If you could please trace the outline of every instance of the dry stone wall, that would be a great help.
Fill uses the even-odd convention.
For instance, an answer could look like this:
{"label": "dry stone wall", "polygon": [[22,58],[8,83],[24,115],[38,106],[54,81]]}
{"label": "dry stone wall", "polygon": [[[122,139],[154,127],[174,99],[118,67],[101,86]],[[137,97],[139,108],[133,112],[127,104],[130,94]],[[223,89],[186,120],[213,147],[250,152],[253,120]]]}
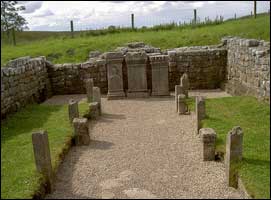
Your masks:
{"label": "dry stone wall", "polygon": [[82,63],[74,64],[70,63],[66,64],[60,64],[50,65],[48,68],[49,77],[51,82],[53,94],[55,95],[68,94],[80,94],[86,93],[85,82],[88,78],[93,78],[94,86],[100,87],[102,92],[105,93],[107,92],[107,80],[105,60],[99,59],[94,61],[92,60]]}
{"label": "dry stone wall", "polygon": [[260,99],[270,101],[270,42],[266,42],[262,40],[248,39],[244,39],[236,37],[229,37],[227,38],[223,38],[222,40],[227,47],[228,54],[227,59],[227,65],[226,76],[227,82],[226,87],[226,91],[233,95],[248,95],[257,97]]}
{"label": "dry stone wall", "polygon": [[[116,48],[114,52],[118,54],[122,61],[118,62],[122,70],[123,88],[126,94],[129,88],[128,79],[128,70],[130,66],[128,59],[129,55],[145,54],[144,67],[144,88],[147,92],[152,91],[153,84],[158,76],[153,73],[152,69],[155,65],[150,58],[157,57],[167,57],[167,59],[154,63],[158,66],[168,67],[168,71],[159,72],[159,77],[167,77],[162,73],[168,73],[168,86],[170,91],[174,91],[175,85],[180,85],[180,77],[186,72],[188,75],[190,84],[189,89],[211,89],[225,87],[228,92],[234,95],[252,95],[266,100],[270,100],[270,43],[268,42],[251,39],[244,39],[233,37],[222,38],[221,45],[205,46],[183,47],[162,51],[158,48],[147,45],[141,42],[129,43],[122,47]],[[71,94],[78,94],[86,93],[85,81],[93,77],[94,86],[100,88],[103,94],[108,93],[108,84],[107,69],[111,62],[106,57],[107,53],[103,53],[95,51],[89,53],[89,59],[83,63],[53,64],[47,61],[45,57],[31,58],[29,56],[16,59],[7,63],[7,65],[1,68],[1,118],[27,104],[33,102],[41,102],[52,95]]]}
{"label": "dry stone wall", "polygon": [[8,114],[16,111],[27,104],[35,102],[39,103],[51,96],[51,85],[48,77],[47,68],[47,63],[44,57],[32,58],[28,57],[24,57],[19,59],[13,60],[7,63],[6,67],[1,68],[1,119],[5,117]]}
{"label": "dry stone wall", "polygon": [[200,46],[196,47],[187,47],[177,48],[172,50],[168,50],[169,60],[169,82],[170,90],[174,90],[175,85],[179,85],[180,81],[180,77],[186,72],[188,75],[190,83],[190,89],[212,89],[219,88],[221,83],[225,78],[225,72],[227,61],[227,52],[225,48],[218,46]]}

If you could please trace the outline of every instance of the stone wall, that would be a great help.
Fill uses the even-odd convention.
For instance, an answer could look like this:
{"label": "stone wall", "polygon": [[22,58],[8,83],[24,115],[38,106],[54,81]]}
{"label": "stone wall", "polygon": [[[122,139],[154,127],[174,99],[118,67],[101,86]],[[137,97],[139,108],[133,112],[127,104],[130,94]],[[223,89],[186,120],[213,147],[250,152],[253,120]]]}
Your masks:
{"label": "stone wall", "polygon": [[57,64],[48,66],[48,70],[50,81],[51,81],[52,91],[54,95],[69,94],[80,94],[86,93],[85,84],[85,80],[89,78],[93,78],[94,82],[94,86],[100,87],[102,93],[107,93],[107,80],[105,60],[99,59],[97,60],[90,60],[84,63],[75,64],[69,63],[71,64]]}
{"label": "stone wall", "polygon": [[180,78],[184,72],[187,72],[189,78],[190,84],[190,89],[212,89],[219,88],[221,83],[225,78],[225,72],[227,61],[227,52],[225,48],[218,46],[209,46],[187,47],[177,48],[172,50],[168,50],[169,60],[169,86],[171,91],[174,90],[175,85],[180,85]]}
{"label": "stone wall", "polygon": [[[233,37],[222,38],[222,44],[210,46],[199,46],[178,48],[162,51],[158,48],[147,45],[141,42],[127,44],[123,47],[116,48],[114,52],[119,52],[123,57],[122,67],[123,87],[125,91],[128,89],[127,59],[127,55],[141,53],[145,54],[147,57],[146,63],[144,62],[146,68],[147,86],[148,91],[152,91],[152,66],[150,61],[150,57],[155,56],[162,57],[168,55],[168,74],[169,90],[174,91],[175,85],[180,85],[180,78],[185,71],[189,75],[190,89],[211,89],[225,87],[228,92],[234,95],[250,95],[269,100],[270,94],[270,43],[252,39],[244,39]],[[42,102],[51,95],[72,94],[81,94],[86,93],[85,84],[85,80],[92,77],[94,81],[94,86],[99,87],[104,94],[108,92],[107,69],[107,65],[105,57],[106,53],[101,53],[97,51],[90,52],[88,61],[76,64],[52,64],[43,57],[34,58],[24,57],[8,62],[6,66],[1,69],[1,118],[27,104],[33,102]],[[167,66],[164,62],[163,66]]]}
{"label": "stone wall", "polygon": [[31,59],[30,57],[24,57],[19,59],[13,60],[7,63],[5,67],[1,68],[1,119],[6,117],[6,115],[10,113],[15,112],[20,108],[26,105],[26,104],[35,102],[39,103],[51,96],[51,86],[50,82],[48,78],[47,67],[47,63],[44,57],[40,57]]}
{"label": "stone wall", "polygon": [[222,40],[227,47],[228,52],[227,61],[226,79],[227,79],[226,87],[226,91],[233,95],[248,95],[257,97],[260,99],[270,101],[270,43],[262,40],[248,39],[243,39],[236,37],[229,37],[227,38],[223,38]]}

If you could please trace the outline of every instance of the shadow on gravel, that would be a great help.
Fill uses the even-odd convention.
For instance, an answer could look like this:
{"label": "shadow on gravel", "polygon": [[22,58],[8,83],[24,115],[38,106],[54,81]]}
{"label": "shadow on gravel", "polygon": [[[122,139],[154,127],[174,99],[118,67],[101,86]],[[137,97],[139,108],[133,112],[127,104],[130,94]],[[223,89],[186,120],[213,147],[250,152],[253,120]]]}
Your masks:
{"label": "shadow on gravel", "polygon": [[114,143],[109,142],[105,141],[93,140],[92,139],[89,147],[92,149],[106,150],[111,148],[114,144]]}
{"label": "shadow on gravel", "polygon": [[105,118],[114,119],[126,119],[125,115],[121,114],[114,114],[106,113],[102,113],[101,119]]}

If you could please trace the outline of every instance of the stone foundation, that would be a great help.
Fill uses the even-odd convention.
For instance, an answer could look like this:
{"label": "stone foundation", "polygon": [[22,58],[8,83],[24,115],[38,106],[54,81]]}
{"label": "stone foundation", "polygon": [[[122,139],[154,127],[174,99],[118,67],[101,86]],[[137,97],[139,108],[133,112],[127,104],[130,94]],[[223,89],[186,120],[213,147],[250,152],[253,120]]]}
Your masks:
{"label": "stone foundation", "polygon": [[[251,95],[269,101],[270,97],[270,43],[252,39],[231,38],[223,38],[221,45],[188,47],[184,47],[166,50],[162,52],[159,48],[152,47],[141,42],[127,44],[123,47],[118,47],[113,54],[117,56],[112,59],[107,53],[91,52],[88,60],[83,63],[52,64],[43,57],[34,58],[26,57],[19,58],[8,62],[6,66],[1,68],[1,120],[8,114],[16,111],[27,104],[35,102],[39,103],[44,101],[52,95],[77,94],[86,94],[85,82],[92,77],[94,86],[99,87],[102,94],[108,94],[108,85],[107,68],[111,66],[115,69],[108,73],[112,79],[112,89],[109,94],[113,93],[124,98],[127,96],[131,98],[140,97],[148,97],[153,90],[153,95],[162,95],[167,94],[166,88],[168,87],[170,91],[174,91],[176,85],[180,85],[180,77],[186,72],[189,78],[189,89],[211,89],[225,87],[227,92],[234,95]],[[167,77],[164,73],[168,73],[168,86],[164,85],[160,86],[160,82],[166,82]],[[115,81],[119,78],[113,74],[119,71],[122,81]],[[160,69],[163,70],[163,76],[160,76]],[[131,76],[129,80],[129,72]]]}

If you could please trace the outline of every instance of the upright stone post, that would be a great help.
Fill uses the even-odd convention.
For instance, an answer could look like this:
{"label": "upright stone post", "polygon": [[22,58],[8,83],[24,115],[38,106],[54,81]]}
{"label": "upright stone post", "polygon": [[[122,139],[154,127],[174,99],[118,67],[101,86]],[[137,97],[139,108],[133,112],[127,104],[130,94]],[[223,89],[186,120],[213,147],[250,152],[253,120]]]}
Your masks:
{"label": "upright stone post", "polygon": [[105,54],[105,56],[107,67],[108,87],[108,91],[107,98],[108,100],[113,99],[117,99],[125,97],[125,95],[123,87],[123,72],[122,70],[123,56],[121,52],[109,52]]}
{"label": "upright stone post", "polygon": [[69,101],[69,108],[68,106],[69,114],[69,118],[71,124],[73,120],[73,119],[77,117],[79,117],[78,104],[75,100],[71,99]]}
{"label": "upright stone post", "polygon": [[99,109],[99,103],[97,102],[93,102],[89,104],[89,114],[90,118],[96,119],[98,118],[100,114]]}
{"label": "upright stone post", "polygon": [[184,73],[181,78],[180,81],[180,85],[182,86],[184,94],[185,94],[186,98],[188,98],[188,92],[190,83],[189,85],[189,79],[187,73]]}
{"label": "upright stone post", "polygon": [[99,106],[98,105],[99,109],[99,113],[101,116],[101,97],[100,88],[98,87],[93,87],[93,102],[98,102]]}
{"label": "upright stone post", "polygon": [[74,118],[73,122],[74,132],[75,144],[78,145],[89,145],[90,141],[90,138],[88,129],[87,118]]}
{"label": "upright stone post", "polygon": [[242,147],[243,137],[243,133],[242,129],[238,126],[236,126],[229,132],[227,136],[226,147],[226,154],[225,158],[226,172],[226,177],[228,186],[231,187],[237,188],[238,186],[238,171],[240,166],[240,162],[242,159]]}
{"label": "upright stone post", "polygon": [[188,114],[188,107],[185,101],[186,99],[184,94],[180,94],[179,96],[178,94],[178,113],[181,114]]}
{"label": "upright stone post", "polygon": [[204,97],[200,96],[197,96],[196,99],[196,112],[197,112],[200,119],[200,120],[204,119],[206,115],[205,114],[205,101]]}
{"label": "upright stone post", "polygon": [[210,161],[215,160],[215,148],[216,136],[216,132],[211,128],[201,128],[199,131],[200,135],[202,139],[203,145],[203,160],[206,161]]}
{"label": "upright stone post", "polygon": [[87,96],[87,102],[91,103],[92,101],[93,103],[93,89],[94,83],[93,85],[93,80],[92,78],[90,79],[86,79],[85,84]]}
{"label": "upright stone post", "polygon": [[202,97],[197,96],[196,99],[195,107],[196,109],[196,118],[197,128],[197,132],[198,134],[201,127],[201,119],[202,121],[205,117],[205,99]]}
{"label": "upright stone post", "polygon": [[51,161],[49,144],[47,132],[45,131],[38,131],[40,132],[36,132],[32,133],[32,141],[34,153],[35,160],[37,171],[42,174],[45,180],[46,188],[46,189],[49,193],[52,192],[53,188],[52,183],[52,168]]}
{"label": "upright stone post", "polygon": [[127,66],[128,86],[127,97],[148,97],[149,95],[147,85],[147,73],[146,69],[147,65],[147,60],[148,58],[146,53],[142,51],[140,52],[128,52],[126,55],[125,59]]}
{"label": "upright stone post", "polygon": [[182,93],[181,92],[182,89],[180,85],[175,85],[175,100],[176,108],[176,112],[178,112],[178,95]]}
{"label": "upright stone post", "polygon": [[152,95],[155,96],[169,95],[169,90],[168,71],[168,56],[166,55],[155,55],[153,56],[149,56],[151,66],[152,70]]}

